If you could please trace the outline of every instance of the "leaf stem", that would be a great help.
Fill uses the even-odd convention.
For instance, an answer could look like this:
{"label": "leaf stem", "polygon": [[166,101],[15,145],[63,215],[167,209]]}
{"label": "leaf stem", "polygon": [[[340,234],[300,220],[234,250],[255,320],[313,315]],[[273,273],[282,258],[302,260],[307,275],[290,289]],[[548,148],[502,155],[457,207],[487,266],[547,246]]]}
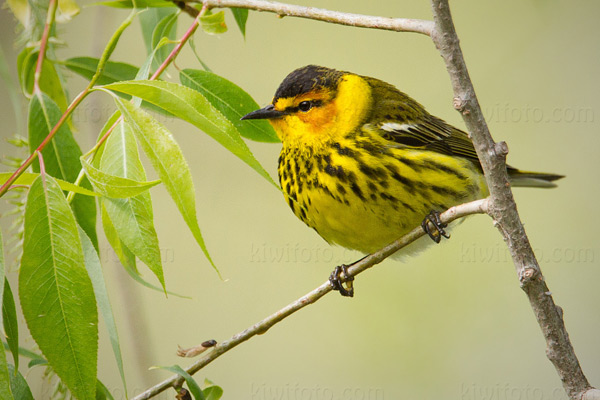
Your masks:
{"label": "leaf stem", "polygon": [[48,12],[44,29],[40,43],[40,49],[38,55],[36,66],[34,73],[34,92],[40,92],[40,82],[43,66],[43,62],[46,54],[50,32],[53,24],[54,24],[57,7],[58,0],[49,0]]}
{"label": "leaf stem", "polygon": [[208,7],[204,4],[201,10],[194,20],[192,24],[169,55],[159,67],[151,77],[150,80],[154,80],[158,78],[162,73],[172,62],[177,56],[185,44],[188,40],[193,34],[196,30],[200,24],[200,18],[205,14],[208,9]]}

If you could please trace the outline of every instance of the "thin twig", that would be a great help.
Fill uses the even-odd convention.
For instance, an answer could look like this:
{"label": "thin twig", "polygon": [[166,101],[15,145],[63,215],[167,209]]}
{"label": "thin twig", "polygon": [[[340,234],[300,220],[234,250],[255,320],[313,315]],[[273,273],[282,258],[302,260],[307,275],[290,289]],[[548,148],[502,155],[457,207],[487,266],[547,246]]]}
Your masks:
{"label": "thin twig", "polygon": [[504,142],[495,143],[491,136],[476,96],[462,53],[451,15],[448,0],[432,0],[435,27],[431,37],[445,61],[455,94],[454,106],[462,115],[471,136],[485,175],[490,194],[489,214],[494,220],[509,248],[522,287],[529,299],[530,303],[547,343],[547,356],[556,368],[565,390],[570,399],[581,399],[584,394],[588,399],[598,395],[600,391],[591,388],[582,370],[569,339],[562,316],[562,311],[556,306],[545,282],[538,263],[519,216],[507,176],[505,159],[509,149]]}
{"label": "thin twig", "polygon": [[43,63],[47,50],[50,33],[53,24],[54,24],[58,0],[50,0],[48,6],[48,11],[45,24],[43,33],[40,42],[40,48],[38,56],[34,73],[34,92],[40,92],[40,81],[43,67]]}
{"label": "thin twig", "polygon": [[[401,32],[409,32],[418,33],[430,36],[434,26],[432,21],[416,19],[400,18],[390,18],[349,13],[334,11],[312,7],[308,7],[286,4],[273,1],[257,0],[202,0],[202,4],[209,8],[241,8],[265,12],[269,12],[274,13],[281,17],[288,16],[303,18],[356,27],[368,28]],[[174,0],[174,3],[184,11],[189,13],[194,16],[194,8],[187,5],[187,1]]]}
{"label": "thin twig", "polygon": [[[315,289],[273,314],[227,340],[217,344],[213,349],[185,370],[190,374],[194,374],[223,354],[258,334],[263,334],[274,325],[301,309],[314,303],[333,290],[328,280]],[[422,228],[418,227],[391,244],[357,262],[348,268],[349,276],[355,276],[374,266],[404,247],[425,235]],[[452,207],[441,215],[442,222],[448,223],[468,215],[488,213],[488,199],[482,199]],[[182,378],[178,375],[174,375],[133,398],[132,400],[143,400],[152,398],[170,387],[182,387]]]}

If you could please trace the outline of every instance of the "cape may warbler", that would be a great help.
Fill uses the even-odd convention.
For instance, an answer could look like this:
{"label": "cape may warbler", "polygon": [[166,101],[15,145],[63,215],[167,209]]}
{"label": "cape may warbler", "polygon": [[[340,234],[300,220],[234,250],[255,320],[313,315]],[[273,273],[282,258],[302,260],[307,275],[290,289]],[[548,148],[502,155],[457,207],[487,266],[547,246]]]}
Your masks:
{"label": "cape may warbler", "polygon": [[[465,132],[428,113],[423,106],[390,84],[377,79],[312,65],[291,72],[279,86],[270,105],[245,115],[242,119],[269,119],[283,145],[279,160],[278,174],[285,198],[295,215],[319,233],[326,241],[366,253],[374,252],[405,234],[420,224],[436,243],[445,234],[438,214],[452,206],[486,197],[488,192],[479,161],[471,141]],[[560,175],[526,172],[509,167],[508,173],[514,186],[552,187]],[[336,269],[331,284],[344,295],[352,295],[336,279],[339,273]],[[436,230],[430,230],[427,220],[432,222]]]}

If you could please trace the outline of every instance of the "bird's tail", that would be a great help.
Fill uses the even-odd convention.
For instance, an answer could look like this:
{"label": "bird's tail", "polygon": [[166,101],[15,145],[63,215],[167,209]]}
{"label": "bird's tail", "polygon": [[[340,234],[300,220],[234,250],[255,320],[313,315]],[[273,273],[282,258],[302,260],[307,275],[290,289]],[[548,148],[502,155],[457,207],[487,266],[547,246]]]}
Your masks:
{"label": "bird's tail", "polygon": [[563,175],[526,171],[522,171],[508,166],[508,173],[511,183],[515,187],[528,187],[551,188],[558,186],[553,182],[565,177]]}

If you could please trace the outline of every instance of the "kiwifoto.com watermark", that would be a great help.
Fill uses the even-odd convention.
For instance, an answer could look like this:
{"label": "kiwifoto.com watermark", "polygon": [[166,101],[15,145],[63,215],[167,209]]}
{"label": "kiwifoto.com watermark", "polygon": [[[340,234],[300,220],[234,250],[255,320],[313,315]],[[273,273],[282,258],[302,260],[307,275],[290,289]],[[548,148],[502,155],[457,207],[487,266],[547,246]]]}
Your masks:
{"label": "kiwifoto.com watermark", "polygon": [[461,384],[459,400],[568,400],[563,387],[549,387],[545,388],[528,385],[522,386],[512,385],[508,383],[499,383],[492,385],[481,385],[473,383],[474,384]]}
{"label": "kiwifoto.com watermark", "polygon": [[594,109],[590,107],[582,107],[578,106],[546,108],[527,104],[518,106],[515,106],[508,103],[497,103],[490,107],[484,107],[482,111],[487,121],[491,123],[561,123],[590,124],[596,122]]}
{"label": "kiwifoto.com watermark", "polygon": [[304,246],[299,243],[287,243],[278,245],[274,244],[260,243],[261,244],[251,243],[249,262],[254,263],[283,263],[304,264],[324,262],[325,263],[338,263],[336,264],[349,263],[357,260],[362,256],[358,253],[341,247],[327,245],[310,247]]}
{"label": "kiwifoto.com watermark", "polygon": [[385,400],[383,388],[369,387],[361,387],[331,388],[318,385],[302,385],[298,383],[279,385],[271,385],[264,383],[257,384],[253,383],[250,389],[250,400]]}
{"label": "kiwifoto.com watermark", "polygon": [[[599,260],[597,249],[585,247],[557,247],[549,249],[534,248],[534,252],[539,262],[546,264],[592,264]],[[475,243],[462,243],[459,255],[459,261],[462,263],[500,263],[511,262],[512,258],[508,247],[503,243],[499,243],[489,246],[481,246]]]}

